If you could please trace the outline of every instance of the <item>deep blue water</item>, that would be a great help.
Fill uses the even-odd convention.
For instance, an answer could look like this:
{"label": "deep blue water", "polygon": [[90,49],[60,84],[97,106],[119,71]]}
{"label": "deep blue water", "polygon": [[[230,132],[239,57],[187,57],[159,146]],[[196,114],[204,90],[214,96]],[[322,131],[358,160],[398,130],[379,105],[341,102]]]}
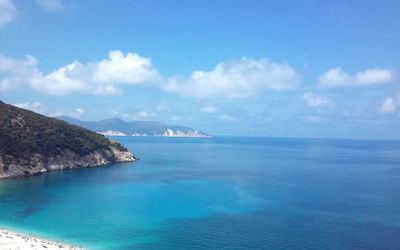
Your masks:
{"label": "deep blue water", "polygon": [[182,138],[116,137],[142,159],[135,163],[117,164],[113,166],[72,171],[56,172],[31,178],[0,181],[0,225],[13,229],[55,239],[60,239],[94,249],[400,249],[400,142],[392,141],[251,138],[240,137]]}

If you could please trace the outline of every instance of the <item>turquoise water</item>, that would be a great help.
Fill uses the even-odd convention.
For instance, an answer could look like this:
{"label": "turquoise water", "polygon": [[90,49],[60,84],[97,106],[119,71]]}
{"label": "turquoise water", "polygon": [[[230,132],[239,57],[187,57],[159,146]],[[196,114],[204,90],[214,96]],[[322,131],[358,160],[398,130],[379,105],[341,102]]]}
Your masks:
{"label": "turquoise water", "polygon": [[81,245],[91,249],[400,249],[400,142],[392,141],[289,139],[230,137],[200,138],[167,138],[122,137],[117,138],[142,159],[135,163],[118,164],[108,167],[59,172],[25,179],[0,181],[0,225],[13,229]]}

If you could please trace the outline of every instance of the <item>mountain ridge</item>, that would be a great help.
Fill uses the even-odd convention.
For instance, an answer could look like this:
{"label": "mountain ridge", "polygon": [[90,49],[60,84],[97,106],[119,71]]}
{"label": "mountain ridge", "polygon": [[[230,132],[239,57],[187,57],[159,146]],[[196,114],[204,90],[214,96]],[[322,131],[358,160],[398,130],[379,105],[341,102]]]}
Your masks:
{"label": "mountain ridge", "polygon": [[104,135],[135,136],[157,136],[180,137],[208,137],[209,135],[203,132],[188,127],[177,125],[168,125],[160,122],[154,121],[137,121],[127,122],[121,119],[116,117],[104,119],[97,121],[84,121],[66,116],[61,116],[56,118],[88,129],[93,131]]}

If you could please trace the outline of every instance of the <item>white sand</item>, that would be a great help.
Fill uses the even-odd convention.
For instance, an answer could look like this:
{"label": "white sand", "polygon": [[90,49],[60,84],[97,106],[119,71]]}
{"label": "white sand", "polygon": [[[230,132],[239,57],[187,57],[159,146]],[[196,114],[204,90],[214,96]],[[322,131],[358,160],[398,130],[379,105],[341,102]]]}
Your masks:
{"label": "white sand", "polygon": [[25,235],[7,230],[3,229],[0,229],[0,250],[26,250],[24,249],[40,250],[44,249],[51,250],[60,250],[60,249],[64,250],[68,249],[69,250],[77,250],[82,248],[74,246],[65,245],[64,243],[60,243],[55,241],[46,240],[35,237],[29,235]]}

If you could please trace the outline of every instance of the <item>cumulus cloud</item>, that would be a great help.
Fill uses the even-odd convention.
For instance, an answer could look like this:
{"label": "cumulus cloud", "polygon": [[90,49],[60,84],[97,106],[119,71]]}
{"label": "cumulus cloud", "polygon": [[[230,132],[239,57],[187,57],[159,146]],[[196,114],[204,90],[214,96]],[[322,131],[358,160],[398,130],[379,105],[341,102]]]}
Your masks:
{"label": "cumulus cloud", "polygon": [[63,116],[67,116],[75,118],[79,118],[87,112],[82,108],[79,108],[79,107],[72,110],[62,111],[58,110],[58,111],[51,112],[40,102],[37,101],[33,102],[24,102],[11,104],[17,107],[33,111],[39,113],[51,116],[52,117]]}
{"label": "cumulus cloud", "polygon": [[266,90],[291,90],[296,88],[300,83],[300,75],[292,68],[287,64],[282,64],[274,63],[265,58],[257,60],[249,58],[243,58],[237,61],[225,62],[219,63],[212,71],[194,71],[188,78],[176,77],[170,78],[165,88],[166,91],[179,93],[184,95],[193,96],[200,98],[222,97],[231,98],[244,98],[254,96]]}
{"label": "cumulus cloud", "polygon": [[154,69],[150,58],[142,57],[135,53],[128,53],[125,55],[120,51],[111,51],[109,54],[109,58],[101,61],[95,66],[97,66],[93,76],[95,81],[102,83],[110,83],[115,82],[131,84],[137,84],[145,82],[159,78],[157,71]]}
{"label": "cumulus cloud", "polygon": [[17,17],[18,13],[18,12],[12,0],[0,0],[0,28],[5,25],[11,22]]}
{"label": "cumulus cloud", "polygon": [[345,72],[339,67],[333,68],[322,74],[319,78],[319,86],[327,88],[341,87],[358,86],[379,85],[386,84],[392,82],[394,78],[394,74],[391,70],[387,69],[382,69],[378,68],[370,69],[356,73],[355,75],[351,75]]}
{"label": "cumulus cloud", "polygon": [[206,106],[202,108],[201,111],[201,112],[206,113],[216,113],[218,111],[216,107],[212,106]]}
{"label": "cumulus cloud", "polygon": [[61,0],[35,0],[36,4],[40,7],[47,11],[51,12],[55,12],[64,10],[65,7],[63,1]]}
{"label": "cumulus cloud", "polygon": [[318,108],[326,106],[330,106],[332,105],[332,101],[326,97],[322,96],[315,95],[315,94],[311,92],[307,92],[303,94],[303,99],[305,102],[309,107]]}
{"label": "cumulus cloud", "polygon": [[83,71],[83,65],[77,62],[74,62],[44,76],[35,66],[34,71],[37,73],[29,79],[30,75],[26,76],[28,78],[30,86],[37,90],[50,94],[59,95],[67,94],[75,92],[84,92],[90,90],[89,82],[85,81],[82,76],[78,76],[79,72]]}
{"label": "cumulus cloud", "polygon": [[30,56],[20,60],[3,56],[0,55],[0,91],[5,91],[22,85],[27,84],[34,89],[48,94],[59,95],[63,95],[73,93],[85,93],[101,95],[107,95],[118,94],[122,92],[120,85],[129,84],[141,84],[159,80],[160,77],[156,69],[153,67],[150,59],[139,55],[135,53],[128,53],[124,55],[121,51],[111,51],[106,59],[85,64],[76,61],[47,74],[42,73],[38,68],[39,61],[35,58]]}
{"label": "cumulus cloud", "polygon": [[37,59],[29,55],[24,58],[20,60],[12,58],[7,57],[0,55],[0,92],[6,91],[12,89],[17,88],[31,79],[34,79],[40,76],[40,72],[36,69]]}
{"label": "cumulus cloud", "polygon": [[390,114],[395,113],[398,107],[393,98],[385,98],[381,105],[379,109],[379,113],[380,112],[384,114]]}
{"label": "cumulus cloud", "polygon": [[100,95],[114,95],[123,93],[123,85],[129,85],[158,83],[161,88],[169,92],[175,92],[185,95],[203,98],[221,97],[226,98],[242,98],[254,96],[268,90],[290,90],[296,88],[300,82],[300,75],[287,64],[277,64],[264,59],[257,60],[246,58],[236,61],[219,63],[212,71],[195,71],[187,78],[174,77],[167,79],[162,77],[154,67],[150,58],[143,57],[135,53],[124,53],[120,51],[111,51],[106,59],[84,63],[76,61],[61,67],[49,73],[43,73],[39,68],[39,60],[29,55],[22,59],[16,59],[0,55],[0,91],[5,91],[25,85],[41,92],[53,95],[63,95],[75,93],[82,93]]}

